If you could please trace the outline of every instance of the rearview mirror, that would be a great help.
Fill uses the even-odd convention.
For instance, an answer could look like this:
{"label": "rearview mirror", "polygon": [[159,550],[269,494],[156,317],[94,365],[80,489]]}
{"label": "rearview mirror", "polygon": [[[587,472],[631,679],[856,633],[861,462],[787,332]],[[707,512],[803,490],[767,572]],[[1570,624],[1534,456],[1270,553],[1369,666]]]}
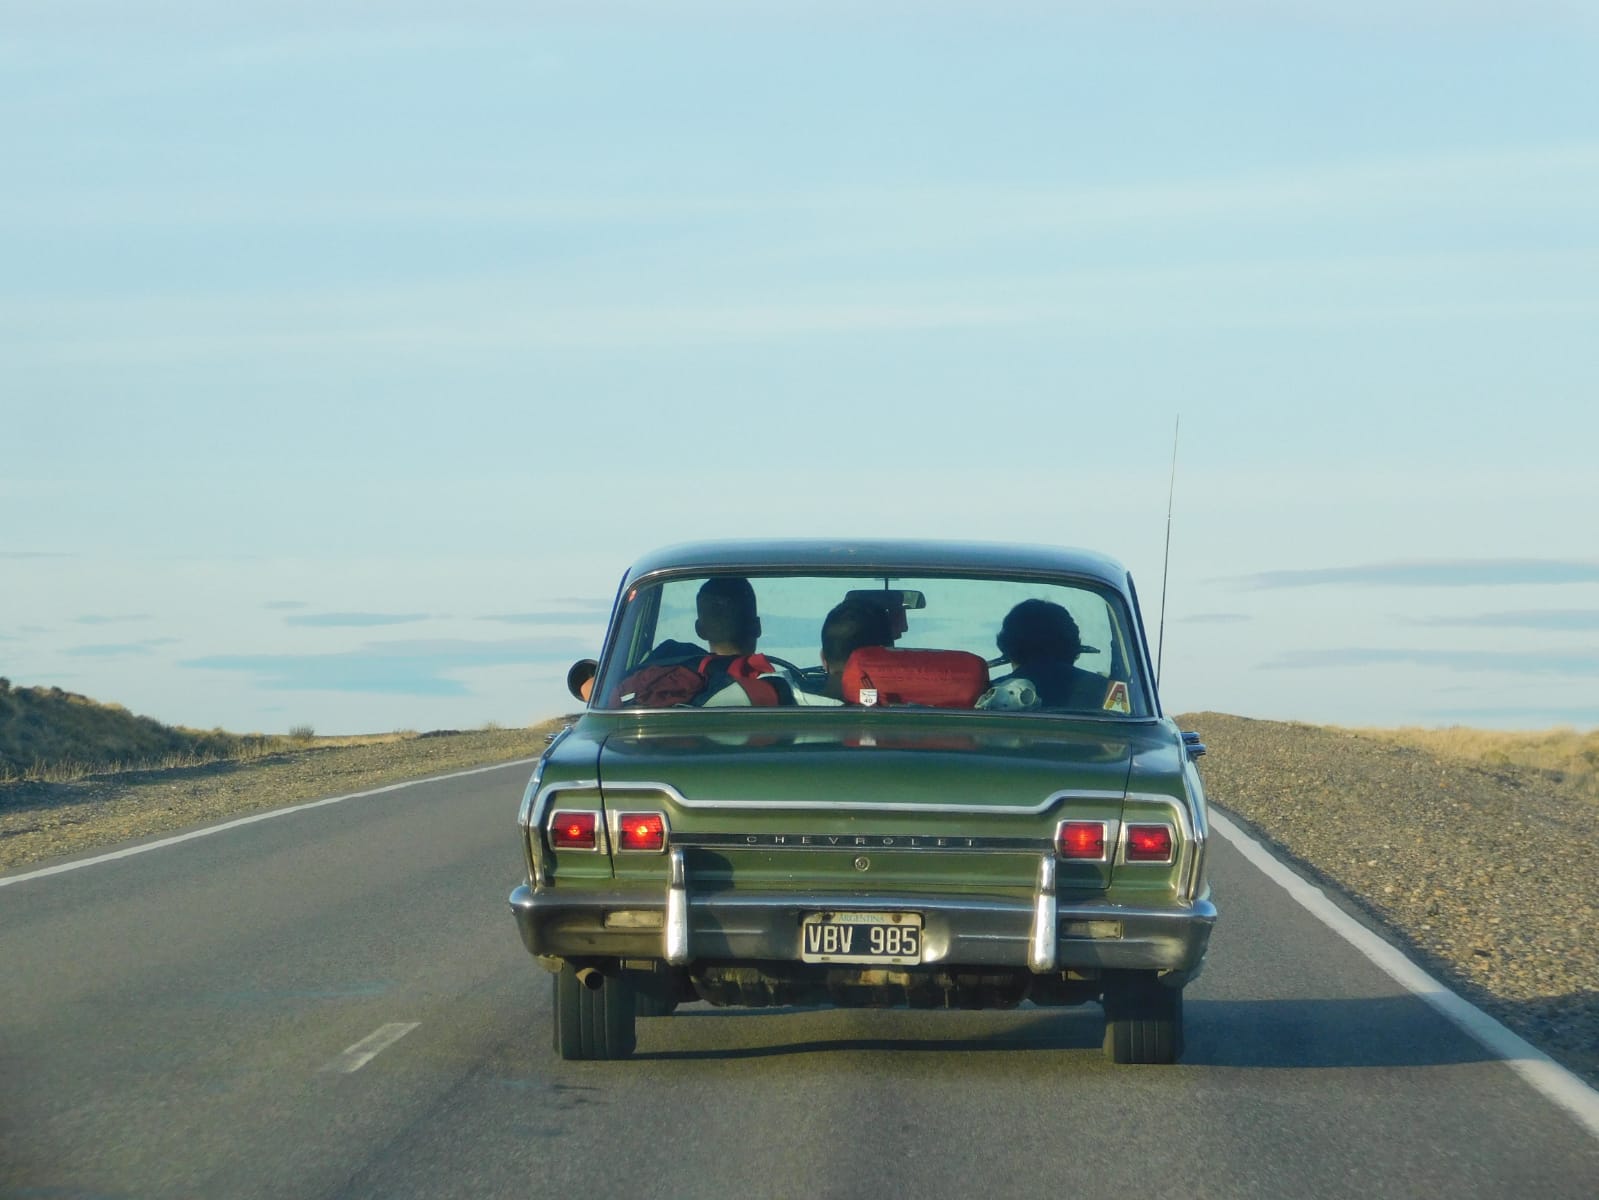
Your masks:
{"label": "rearview mirror", "polygon": [[893,638],[897,639],[908,631],[907,610],[926,608],[925,594],[917,589],[852,589],[846,593],[846,600],[880,608],[887,613]]}
{"label": "rearview mirror", "polygon": [[847,600],[896,609],[922,609],[926,607],[925,593],[914,589],[852,589],[845,594]]}

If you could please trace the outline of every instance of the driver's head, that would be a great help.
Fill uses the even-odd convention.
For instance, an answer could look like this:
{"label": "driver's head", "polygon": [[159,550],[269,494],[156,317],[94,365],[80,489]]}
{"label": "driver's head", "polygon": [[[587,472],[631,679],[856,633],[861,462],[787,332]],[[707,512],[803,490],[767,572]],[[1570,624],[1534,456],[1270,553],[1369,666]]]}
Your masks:
{"label": "driver's head", "polygon": [[697,611],[696,634],[705,640],[713,654],[753,654],[761,631],[754,590],[748,579],[734,576],[719,576],[707,580],[699,589],[696,602]]}
{"label": "driver's head", "polygon": [[996,639],[1001,654],[1019,667],[1030,663],[1056,662],[1068,665],[1073,664],[1083,650],[1078,627],[1068,611],[1062,605],[1039,599],[1029,599],[1019,603],[1006,615]]}
{"label": "driver's head", "polygon": [[882,606],[855,600],[845,600],[833,608],[825,618],[821,636],[821,657],[830,674],[837,675],[841,673],[851,653],[860,646],[889,646],[895,638],[890,614]]}

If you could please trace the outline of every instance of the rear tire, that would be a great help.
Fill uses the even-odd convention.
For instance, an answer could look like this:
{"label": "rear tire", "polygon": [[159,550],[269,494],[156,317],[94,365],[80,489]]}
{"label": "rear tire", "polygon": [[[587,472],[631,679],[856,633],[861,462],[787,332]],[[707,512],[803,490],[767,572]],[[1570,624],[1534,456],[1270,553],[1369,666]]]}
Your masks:
{"label": "rear tire", "polygon": [[576,968],[567,963],[553,979],[553,1044],[556,1052],[563,1060],[610,1060],[628,1057],[636,1048],[635,1025],[635,998],[631,983],[624,975],[606,974],[598,989],[591,989],[578,980]]}
{"label": "rear tire", "polygon": [[1177,1062],[1183,1051],[1183,1006],[1181,989],[1164,987],[1150,977],[1107,987],[1103,998],[1106,1022],[1102,1049],[1108,1059],[1119,1064],[1168,1064]]}
{"label": "rear tire", "polygon": [[636,1015],[641,1018],[665,1017],[671,1015],[678,1006],[678,1000],[674,997],[666,997],[657,990],[641,988],[635,991],[635,1005]]}

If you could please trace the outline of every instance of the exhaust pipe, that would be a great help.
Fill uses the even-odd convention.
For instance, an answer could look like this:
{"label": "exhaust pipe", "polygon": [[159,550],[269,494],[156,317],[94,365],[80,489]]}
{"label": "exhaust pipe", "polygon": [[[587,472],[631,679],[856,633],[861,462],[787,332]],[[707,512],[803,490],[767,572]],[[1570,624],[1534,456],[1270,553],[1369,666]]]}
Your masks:
{"label": "exhaust pipe", "polygon": [[590,967],[585,967],[577,970],[576,977],[579,983],[589,990],[598,990],[602,987],[604,980],[604,975],[598,968]]}

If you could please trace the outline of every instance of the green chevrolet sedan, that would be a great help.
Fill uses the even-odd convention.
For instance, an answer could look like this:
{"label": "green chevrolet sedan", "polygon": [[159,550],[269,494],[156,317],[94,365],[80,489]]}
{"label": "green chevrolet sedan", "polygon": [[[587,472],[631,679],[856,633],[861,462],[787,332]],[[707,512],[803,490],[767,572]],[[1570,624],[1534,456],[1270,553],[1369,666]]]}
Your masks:
{"label": "green chevrolet sedan", "polygon": [[527,877],[509,899],[525,948],[553,974],[553,1047],[563,1059],[618,1059],[634,1052],[637,1019],[666,1017],[686,1001],[725,1006],[895,1006],[961,1008],[1103,1004],[1106,1054],[1117,1063],[1171,1063],[1182,1054],[1182,988],[1199,974],[1216,914],[1206,877],[1207,808],[1194,761],[1204,748],[1162,714],[1133,581],[1123,567],[1099,554],[1051,547],[919,541],[761,541],[680,545],[646,556],[623,575],[601,656],[574,664],[567,683],[586,708],[553,740],[531,775],[517,818]]}

